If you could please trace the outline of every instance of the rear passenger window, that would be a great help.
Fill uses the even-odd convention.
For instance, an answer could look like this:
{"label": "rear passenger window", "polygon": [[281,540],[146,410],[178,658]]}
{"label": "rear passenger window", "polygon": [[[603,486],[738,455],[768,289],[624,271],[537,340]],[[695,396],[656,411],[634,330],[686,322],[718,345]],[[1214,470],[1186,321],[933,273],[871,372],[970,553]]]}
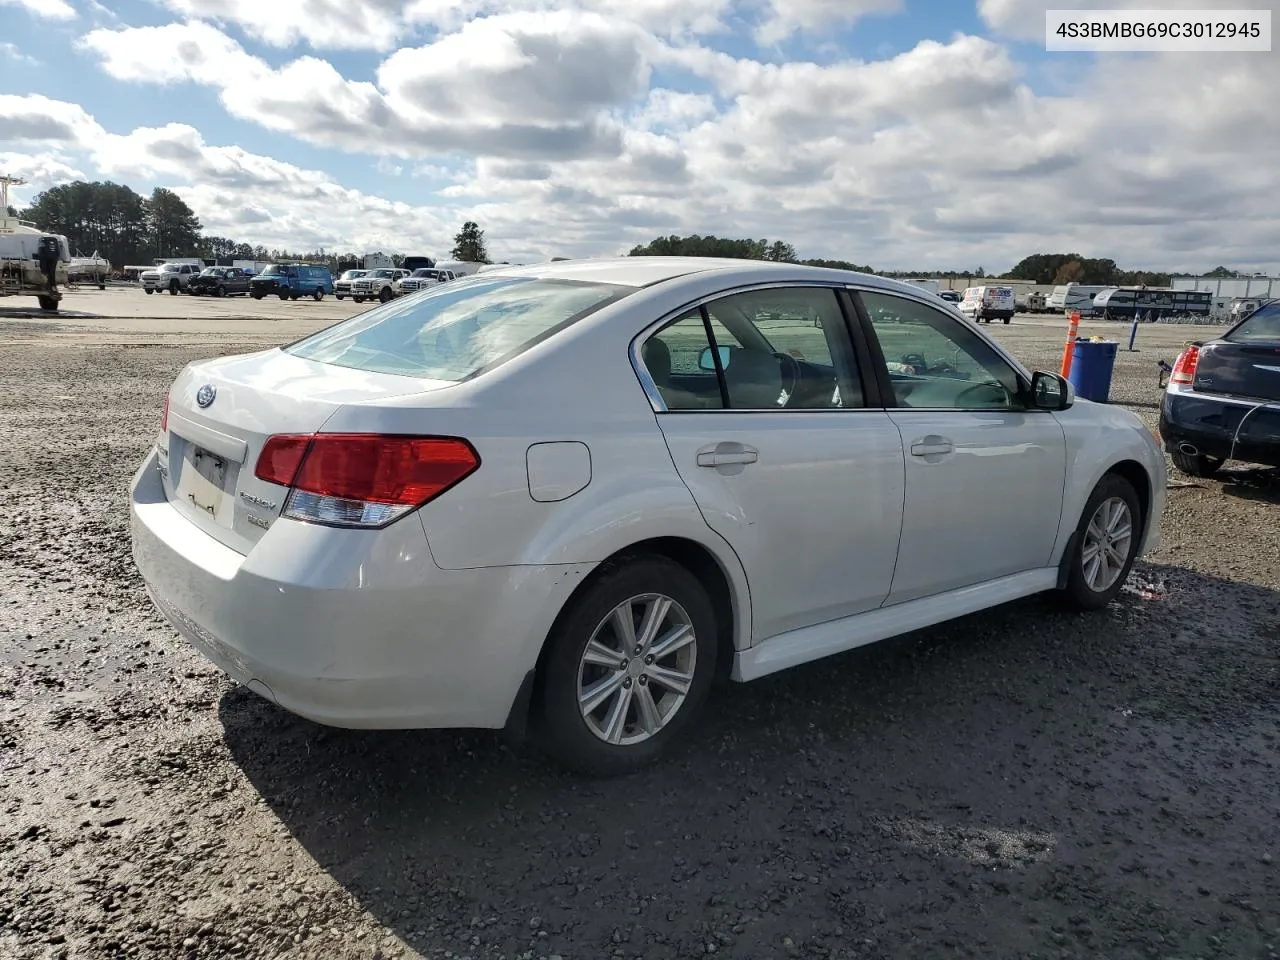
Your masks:
{"label": "rear passenger window", "polygon": [[701,310],[696,309],[657,333],[643,344],[641,358],[663,401],[668,410],[722,409],[723,405],[721,387],[713,364],[709,370],[701,366],[711,346]]}
{"label": "rear passenger window", "polygon": [[687,314],[652,336],[642,347],[642,359],[668,410],[724,409],[751,410],[812,410],[863,407],[863,391],[837,292],[829,288],[796,287],[750,291],[723,297]]}

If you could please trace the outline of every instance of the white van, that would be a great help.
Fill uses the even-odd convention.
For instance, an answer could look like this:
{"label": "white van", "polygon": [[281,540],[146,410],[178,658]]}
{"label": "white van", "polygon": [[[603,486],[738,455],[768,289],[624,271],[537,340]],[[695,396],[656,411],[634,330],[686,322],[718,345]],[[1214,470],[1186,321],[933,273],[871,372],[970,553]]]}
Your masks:
{"label": "white van", "polygon": [[992,286],[967,287],[961,301],[958,305],[958,309],[976,322],[986,321],[990,323],[992,319],[1001,319],[1005,324],[1009,324],[1016,310],[1015,294],[1012,287]]}

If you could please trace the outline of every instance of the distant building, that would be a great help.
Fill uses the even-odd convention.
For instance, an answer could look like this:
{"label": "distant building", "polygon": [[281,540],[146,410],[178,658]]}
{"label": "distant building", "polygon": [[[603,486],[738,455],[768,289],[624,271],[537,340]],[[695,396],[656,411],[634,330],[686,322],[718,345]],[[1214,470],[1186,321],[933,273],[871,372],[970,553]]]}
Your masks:
{"label": "distant building", "polygon": [[1217,297],[1236,299],[1259,299],[1280,298],[1280,277],[1257,277],[1225,278],[1202,276],[1198,277],[1173,277],[1171,283],[1173,290],[1201,291],[1209,293]]}

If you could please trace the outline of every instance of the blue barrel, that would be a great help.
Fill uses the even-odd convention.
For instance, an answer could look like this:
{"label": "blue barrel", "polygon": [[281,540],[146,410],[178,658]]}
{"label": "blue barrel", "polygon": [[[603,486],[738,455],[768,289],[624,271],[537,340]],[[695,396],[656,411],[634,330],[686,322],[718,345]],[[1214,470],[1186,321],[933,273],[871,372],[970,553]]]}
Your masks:
{"label": "blue barrel", "polygon": [[1072,363],[1069,378],[1078,398],[1107,404],[1118,346],[1117,341],[1101,341],[1078,340],[1074,342]]}

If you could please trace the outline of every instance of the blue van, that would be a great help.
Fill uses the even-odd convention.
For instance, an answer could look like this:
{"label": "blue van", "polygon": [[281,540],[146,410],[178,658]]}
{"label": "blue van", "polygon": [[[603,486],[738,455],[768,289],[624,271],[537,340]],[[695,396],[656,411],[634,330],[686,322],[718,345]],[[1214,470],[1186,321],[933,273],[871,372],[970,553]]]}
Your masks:
{"label": "blue van", "polygon": [[255,300],[274,294],[282,300],[296,300],[303,296],[310,296],[317,301],[334,292],[334,280],[328,268],[307,264],[273,264],[250,280],[250,294]]}

